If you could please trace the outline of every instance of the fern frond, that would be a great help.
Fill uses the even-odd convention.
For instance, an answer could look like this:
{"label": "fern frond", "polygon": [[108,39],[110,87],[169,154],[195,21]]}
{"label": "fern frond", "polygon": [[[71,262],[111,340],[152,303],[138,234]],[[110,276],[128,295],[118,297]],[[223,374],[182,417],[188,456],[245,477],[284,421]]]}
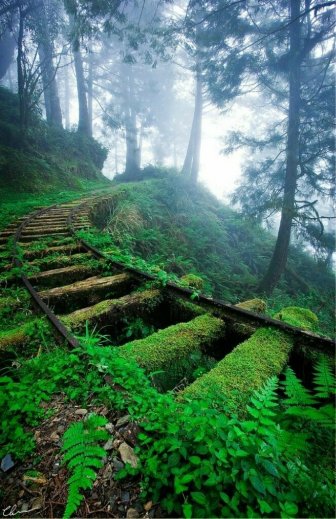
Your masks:
{"label": "fern frond", "polygon": [[335,410],[333,404],[328,404],[319,408],[309,407],[304,407],[294,406],[287,409],[285,413],[287,415],[294,416],[306,420],[313,422],[319,423],[321,426],[329,428],[335,428]]}
{"label": "fern frond", "polygon": [[282,386],[287,397],[284,400],[284,404],[289,405],[300,405],[305,406],[314,404],[315,400],[308,389],[305,388],[302,383],[297,377],[294,371],[288,366],[285,371],[285,379]]}
{"label": "fern frond", "polygon": [[294,456],[305,453],[309,450],[310,446],[308,439],[311,437],[308,433],[297,431],[292,431],[281,429],[279,432],[277,439],[278,441],[278,446],[280,450],[284,455],[290,459]]}
{"label": "fern frond", "polygon": [[325,355],[321,355],[318,360],[314,367],[314,377],[313,379],[316,392],[316,396],[320,398],[328,398],[335,395],[335,373],[334,375],[329,359]]}
{"label": "fern frond", "polygon": [[247,406],[247,410],[256,421],[258,426],[257,427],[262,434],[269,434],[267,428],[269,427],[273,429],[275,426],[275,419],[276,413],[271,409],[278,406],[278,399],[277,394],[278,380],[275,376],[268,379],[264,385],[259,391],[255,391],[250,399],[251,405]]}
{"label": "fern frond", "polygon": [[63,462],[67,464],[67,469],[73,473],[68,481],[69,492],[66,507],[64,513],[64,519],[69,519],[79,506],[83,498],[81,491],[91,489],[96,478],[96,471],[92,469],[100,469],[103,465],[102,459],[106,452],[99,444],[100,441],[106,441],[108,437],[108,433],[103,429],[99,429],[107,423],[106,419],[97,415],[92,414],[84,421],[72,424],[63,436],[63,443],[62,450],[64,454],[63,458]]}

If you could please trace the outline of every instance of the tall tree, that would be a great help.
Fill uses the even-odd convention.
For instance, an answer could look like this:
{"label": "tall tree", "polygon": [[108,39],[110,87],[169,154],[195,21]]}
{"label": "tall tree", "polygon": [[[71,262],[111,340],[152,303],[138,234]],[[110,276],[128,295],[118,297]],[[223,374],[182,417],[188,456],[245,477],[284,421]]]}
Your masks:
{"label": "tall tree", "polygon": [[48,13],[45,0],[35,0],[34,19],[34,25],[37,42],[42,73],[43,89],[47,121],[50,125],[55,126],[62,127],[62,116],[56,78],[56,69],[53,62],[54,52],[50,27],[51,23],[55,28],[56,6],[53,2]]}
{"label": "tall tree", "polygon": [[299,157],[300,108],[301,72],[301,31],[300,8],[300,0],[290,0],[289,5],[290,14],[289,33],[289,47],[288,64],[289,86],[288,124],[287,133],[286,160],[286,166],[280,224],[276,244],[274,250],[268,269],[259,286],[259,290],[267,294],[271,294],[282,274],[286,266],[290,241],[293,220],[295,215],[295,197],[297,184]]}

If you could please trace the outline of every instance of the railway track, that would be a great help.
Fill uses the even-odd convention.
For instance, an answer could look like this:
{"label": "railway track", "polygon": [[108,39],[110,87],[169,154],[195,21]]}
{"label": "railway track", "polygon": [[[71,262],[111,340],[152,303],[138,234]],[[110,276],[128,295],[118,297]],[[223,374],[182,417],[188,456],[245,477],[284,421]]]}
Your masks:
{"label": "railway track", "polygon": [[[37,210],[6,230],[0,237],[0,245],[12,236],[14,251],[13,264],[21,271],[20,279],[42,313],[46,315],[58,334],[72,347],[78,346],[76,335],[82,334],[88,322],[90,328],[95,327],[110,339],[110,343],[119,345],[123,355],[136,359],[145,369],[152,370],[153,351],[155,368],[166,369],[179,359],[184,349],[188,355],[195,348],[212,355],[221,362],[238,344],[251,341],[248,337],[259,328],[267,328],[288,338],[293,352],[303,347],[331,354],[335,353],[333,341],[275,319],[201,295],[195,304],[190,301],[192,290],[172,283],[160,288],[155,276],[113,261],[109,257],[76,236],[76,230],[91,226],[90,214],[95,205],[107,202],[109,195],[102,195]],[[123,332],[134,320],[140,318],[152,330],[150,337],[131,341]],[[35,267],[39,267],[37,273],[28,274]],[[287,362],[288,354],[286,350],[282,361]]]}

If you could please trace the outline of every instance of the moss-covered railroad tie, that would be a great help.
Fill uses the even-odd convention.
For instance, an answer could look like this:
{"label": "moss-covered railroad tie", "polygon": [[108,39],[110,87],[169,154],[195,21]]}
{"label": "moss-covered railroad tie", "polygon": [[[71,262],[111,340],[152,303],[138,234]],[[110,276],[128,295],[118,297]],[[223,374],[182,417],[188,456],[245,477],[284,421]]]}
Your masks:
{"label": "moss-covered railroad tie", "polygon": [[157,289],[135,292],[117,299],[110,299],[102,301],[92,306],[75,311],[62,317],[61,318],[64,324],[72,329],[76,329],[84,327],[86,322],[97,324],[101,323],[107,320],[119,319],[125,316],[142,316],[150,313],[158,306],[162,299],[161,292]]}
{"label": "moss-covered railroad tie", "polygon": [[207,314],[197,317],[189,322],[173,325],[157,332],[144,339],[132,341],[125,345],[120,347],[118,350],[124,358],[133,359],[148,372],[164,368],[186,357],[191,353],[197,351],[206,350],[210,345],[224,336],[225,330],[225,324],[222,320]]}
{"label": "moss-covered railroad tie", "polygon": [[[286,332],[272,328],[263,327],[259,329],[248,339],[239,345],[218,363],[216,367],[198,379],[186,388],[181,395],[183,399],[200,399],[210,390],[223,395],[238,412],[243,413],[253,391],[261,387],[269,377],[280,374],[288,361],[289,354],[293,346],[294,339]],[[303,329],[313,331],[317,324],[317,318],[310,310],[294,307],[287,307],[280,312],[274,317]]]}

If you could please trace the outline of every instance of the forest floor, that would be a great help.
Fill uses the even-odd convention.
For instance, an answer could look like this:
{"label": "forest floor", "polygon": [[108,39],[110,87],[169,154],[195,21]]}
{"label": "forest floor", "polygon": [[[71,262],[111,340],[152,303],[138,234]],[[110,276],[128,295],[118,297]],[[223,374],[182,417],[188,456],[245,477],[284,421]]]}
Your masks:
{"label": "forest floor", "polygon": [[104,446],[106,453],[103,468],[98,471],[92,492],[86,495],[76,514],[79,517],[126,517],[130,518],[145,517],[162,517],[162,512],[156,503],[155,507],[151,501],[144,503],[139,497],[140,491],[139,476],[120,480],[116,478],[117,473],[125,466],[125,462],[137,463],[137,458],[133,450],[136,443],[137,427],[129,416],[101,405],[87,403],[84,409],[74,404],[63,395],[55,395],[50,402],[42,404],[48,417],[36,427],[30,429],[36,443],[36,451],[23,462],[17,462],[11,471],[9,477],[1,470],[0,478],[6,481],[1,507],[3,516],[12,516],[23,513],[25,517],[46,517],[50,518],[62,516],[66,505],[68,492],[67,480],[68,476],[66,468],[62,464],[61,437],[71,424],[82,419],[89,413],[95,413],[109,419],[105,427],[110,436]]}

